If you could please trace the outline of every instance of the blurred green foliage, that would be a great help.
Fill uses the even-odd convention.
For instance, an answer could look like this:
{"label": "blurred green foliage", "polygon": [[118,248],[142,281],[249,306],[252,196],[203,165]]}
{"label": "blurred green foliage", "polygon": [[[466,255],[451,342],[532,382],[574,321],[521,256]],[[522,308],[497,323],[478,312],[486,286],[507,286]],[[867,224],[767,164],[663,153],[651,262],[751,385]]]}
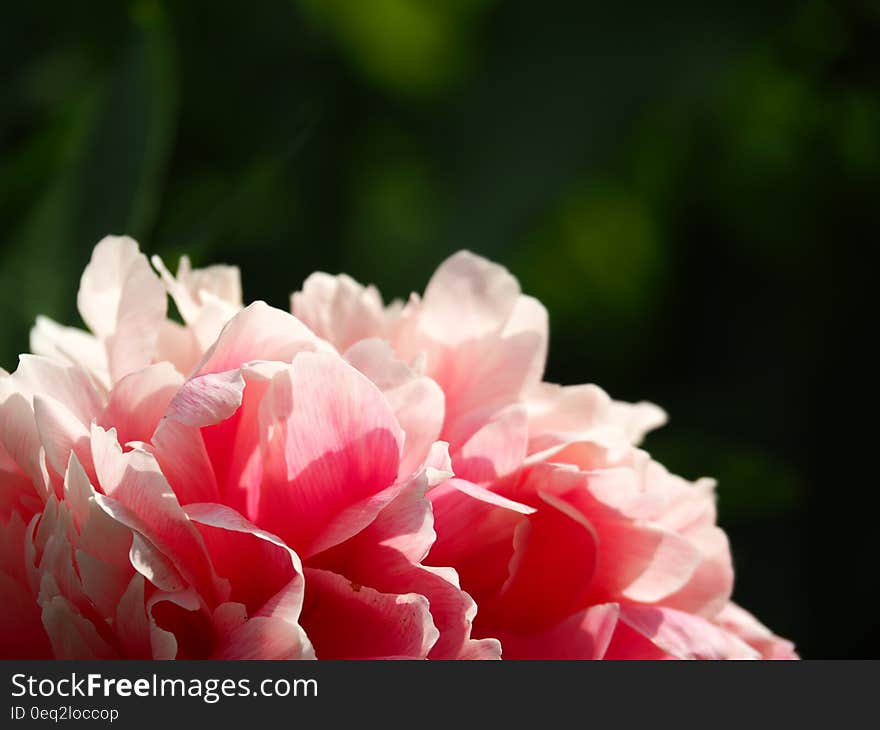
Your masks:
{"label": "blurred green foliage", "polygon": [[834,443],[844,418],[834,384],[853,379],[873,318],[871,267],[865,255],[880,223],[880,5],[835,1],[597,5],[559,0],[537,3],[482,0],[290,0],[242,5],[105,0],[82,6],[9,5],[0,33],[0,150],[0,365],[11,370],[38,312],[74,324],[77,281],[94,243],[106,233],[129,233],[170,262],[188,252],[197,265],[222,260],[242,266],[246,296],[286,307],[287,295],[313,270],[343,271],[378,285],[388,299],[422,289],[431,270],[450,252],[465,246],[506,263],[551,312],[550,378],[564,382],[597,381],[619,398],[656,400],[671,412],[671,424],[649,439],[647,447],[680,474],[719,478],[721,521],[731,534],[740,577],[736,595],[776,629],[794,637],[808,655],[869,656],[880,648],[872,606],[875,587],[852,579],[854,560],[877,554],[868,530],[853,529],[840,490],[870,515],[868,485],[841,470]]}
{"label": "blurred green foliage", "polygon": [[434,94],[452,85],[466,73],[474,46],[470,33],[493,0],[373,0],[369,3],[358,0],[299,0],[299,5],[308,19],[338,45],[355,70],[379,86],[404,95],[415,96]]}

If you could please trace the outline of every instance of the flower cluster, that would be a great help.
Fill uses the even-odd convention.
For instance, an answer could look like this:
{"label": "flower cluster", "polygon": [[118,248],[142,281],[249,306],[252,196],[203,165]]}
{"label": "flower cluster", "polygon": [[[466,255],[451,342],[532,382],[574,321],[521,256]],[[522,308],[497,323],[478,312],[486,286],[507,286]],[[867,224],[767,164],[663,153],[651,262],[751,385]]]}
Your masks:
{"label": "flower cluster", "polygon": [[[547,312],[504,268],[464,251],[442,263],[422,295],[385,306],[378,292],[343,275],[313,274],[291,298],[291,313],[257,302],[243,307],[238,270],[229,266],[192,269],[185,258],[173,276],[156,257],[151,264],[130,238],[108,236],[97,245],[81,280],[77,306],[90,333],[39,317],[15,373],[0,375],[0,656],[38,658],[783,658],[795,656],[792,647],[730,601],[733,573],[727,539],[716,523],[712,481],[688,482],[671,474],[637,446],[645,433],[666,420],[657,406],[616,402],[594,385],[564,387],[542,382],[547,346]],[[168,317],[169,294],[182,321]]]}

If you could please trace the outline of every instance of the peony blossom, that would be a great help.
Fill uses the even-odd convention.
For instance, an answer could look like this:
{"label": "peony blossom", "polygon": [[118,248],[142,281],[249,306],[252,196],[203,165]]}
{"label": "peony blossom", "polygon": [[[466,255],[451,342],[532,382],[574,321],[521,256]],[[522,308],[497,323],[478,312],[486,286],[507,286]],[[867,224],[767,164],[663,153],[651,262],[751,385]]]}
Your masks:
{"label": "peony blossom", "polygon": [[[290,314],[257,301],[244,307],[237,268],[193,269],[185,258],[173,276],[158,258],[148,261],[131,238],[107,237],[98,244],[82,277],[76,305],[89,332],[37,318],[30,349],[12,374],[0,371],[0,615],[0,657],[7,658],[793,658],[794,648],[730,601],[733,575],[727,539],[716,524],[712,481],[688,482],[670,474],[637,445],[666,416],[654,405],[615,402],[594,385],[562,387],[542,382],[547,346],[547,313],[504,268],[463,251],[440,266],[422,296],[385,306],[378,292],[345,276],[312,275],[292,297]],[[169,295],[182,321],[168,317]]]}

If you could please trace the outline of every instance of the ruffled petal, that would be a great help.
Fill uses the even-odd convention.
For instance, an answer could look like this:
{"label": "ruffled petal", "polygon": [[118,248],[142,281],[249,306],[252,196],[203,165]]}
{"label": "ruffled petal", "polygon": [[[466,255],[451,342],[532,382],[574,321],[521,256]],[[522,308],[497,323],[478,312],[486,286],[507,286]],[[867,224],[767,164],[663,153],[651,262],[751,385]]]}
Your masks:
{"label": "ruffled petal", "polygon": [[329,347],[324,343],[301,322],[290,314],[274,308],[258,300],[245,308],[228,322],[219,335],[216,342],[206,354],[197,368],[198,374],[219,373],[240,368],[243,364],[255,360],[271,360],[290,362],[295,354],[303,350],[325,350]]}
{"label": "ruffled petal", "polygon": [[137,441],[149,442],[159,423],[165,415],[169,405],[183,383],[183,377],[168,363],[158,363],[126,376],[117,383],[110,394],[109,402],[98,420],[99,424],[107,429],[115,427],[120,443],[124,444]]}
{"label": "ruffled petal", "polygon": [[375,339],[367,339],[359,342],[345,353],[345,359],[366,376],[383,392],[405,434],[404,448],[400,463],[399,476],[404,478],[414,473],[424,462],[432,446],[439,436],[443,425],[445,408],[443,391],[433,380],[418,374],[397,358],[387,342]]}
{"label": "ruffled petal", "polygon": [[426,597],[414,593],[388,594],[354,583],[332,572],[314,569],[306,569],[307,590],[302,622],[315,648],[318,659],[425,658],[440,634],[434,625]]}
{"label": "ruffled petal", "polygon": [[607,659],[642,659],[663,658],[703,660],[752,659],[760,658],[758,652],[736,637],[723,631],[705,619],[682,612],[661,607],[621,605],[618,630],[612,640],[606,655]]}
{"label": "ruffled petal", "polygon": [[763,659],[778,659],[783,660],[798,659],[793,643],[774,634],[751,614],[732,602],[725,606],[713,621],[724,630],[745,642],[758,652]]}
{"label": "ruffled petal", "polygon": [[395,494],[387,489],[396,482],[404,435],[382,393],[367,379],[336,355],[300,353],[289,368],[275,376],[261,406],[261,431],[263,435],[264,473],[254,512],[256,522],[280,536],[300,554],[305,557],[343,541],[367,525]]}
{"label": "ruffled petal", "polygon": [[113,380],[118,380],[129,373],[142,369],[153,361],[159,334],[167,313],[167,296],[164,288],[135,241],[127,237],[107,236],[97,244],[81,279],[77,302],[81,316],[93,333],[106,343],[109,368]]}
{"label": "ruffled petal", "polygon": [[501,641],[503,658],[510,660],[524,659],[533,660],[592,660],[603,659],[617,624],[619,611],[617,604],[600,604],[581,610],[543,631],[520,634],[510,631],[499,631],[498,636]]}
{"label": "ruffled petal", "polygon": [[309,276],[303,284],[302,290],[291,295],[291,312],[320,337],[332,343],[341,353],[362,339],[385,336],[387,328],[387,319],[381,297],[374,286],[364,287],[346,275],[333,276],[322,272],[318,272]]}
{"label": "ruffled petal", "polygon": [[96,425],[92,429],[92,448],[95,467],[100,485],[106,497],[99,499],[99,504],[115,518],[142,536],[161,553],[169,558],[189,583],[195,586],[201,595],[210,597],[221,595],[225,592],[223,584],[213,571],[201,536],[183,510],[153,456],[139,449],[123,452],[112,430],[108,432]]}

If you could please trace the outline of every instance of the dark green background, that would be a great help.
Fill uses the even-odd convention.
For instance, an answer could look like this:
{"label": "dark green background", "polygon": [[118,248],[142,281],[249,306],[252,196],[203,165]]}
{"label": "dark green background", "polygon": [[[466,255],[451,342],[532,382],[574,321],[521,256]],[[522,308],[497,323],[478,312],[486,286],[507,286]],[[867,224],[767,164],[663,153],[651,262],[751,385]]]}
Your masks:
{"label": "dark green background", "polygon": [[454,249],[469,248],[506,264],[551,311],[550,380],[597,383],[621,399],[651,399],[667,408],[672,421],[646,443],[657,457],[688,478],[709,474],[720,480],[720,521],[732,537],[738,576],[736,598],[812,657],[868,657],[880,654],[877,612],[877,482],[869,399],[873,396],[876,270],[873,254],[880,215],[880,2],[678,3],[501,2],[494,0],[311,0],[239,3],[118,2],[6,4],[0,31],[0,365],[12,370],[38,312],[73,324],[78,277],[96,240],[108,233],[129,233],[171,265],[186,251],[197,265],[223,261],[241,266],[246,297],[287,307],[287,296],[312,270],[342,271],[379,286],[387,298],[422,289],[431,270]]}

